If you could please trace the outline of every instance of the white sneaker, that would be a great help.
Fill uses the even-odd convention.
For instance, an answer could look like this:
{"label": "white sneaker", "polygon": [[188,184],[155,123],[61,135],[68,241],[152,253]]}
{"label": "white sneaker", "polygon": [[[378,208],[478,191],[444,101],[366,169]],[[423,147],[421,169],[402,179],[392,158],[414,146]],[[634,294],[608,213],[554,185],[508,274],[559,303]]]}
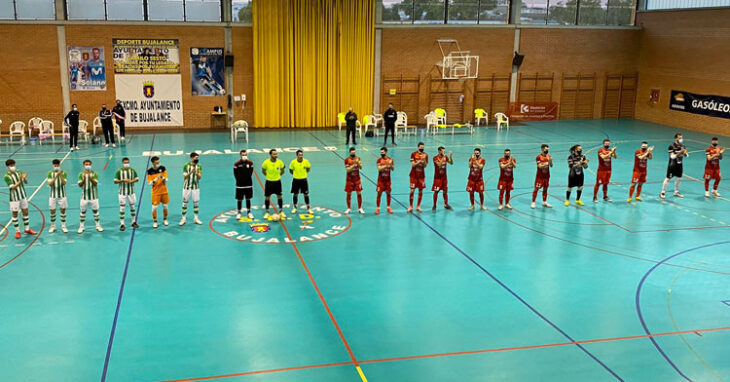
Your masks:
{"label": "white sneaker", "polygon": [[552,205],[547,202],[543,202],[543,206],[547,208],[552,208]]}
{"label": "white sneaker", "polygon": [[710,192],[708,191],[705,192],[705,197],[709,197],[708,198],[710,197]]}
{"label": "white sneaker", "polygon": [[83,233],[85,228],[84,229],[84,225],[82,224],[80,224],[78,231],[79,234]]}
{"label": "white sneaker", "polygon": [[186,223],[186,217],[183,216],[180,221],[179,224],[181,226],[185,225]]}
{"label": "white sneaker", "polygon": [[470,211],[474,210],[475,205],[474,207],[473,203],[470,207],[468,207],[469,212]]}
{"label": "white sneaker", "polygon": [[487,210],[487,207],[485,205],[481,205],[481,209],[483,210]]}
{"label": "white sneaker", "polygon": [[500,204],[498,207],[498,210],[501,211],[503,209],[503,205]]}
{"label": "white sneaker", "polygon": [[349,214],[351,213],[351,209],[349,208],[344,211],[345,214]]}
{"label": "white sneaker", "polygon": [[679,191],[675,191],[673,195],[676,197],[682,198],[684,197],[683,194],[682,195]]}
{"label": "white sneaker", "polygon": [[159,222],[155,221],[153,223],[153,228],[158,228],[158,223]]}
{"label": "white sneaker", "polygon": [[659,194],[660,198],[664,200],[666,196],[664,192],[663,192]]}
{"label": "white sneaker", "polygon": [[198,225],[202,225],[202,223],[197,216],[194,219],[194,223]]}
{"label": "white sneaker", "polygon": [[287,217],[286,216],[284,212],[282,210],[279,214],[280,219],[283,220]]}
{"label": "white sneaker", "polygon": [[713,190],[712,193],[715,197],[721,197],[721,196],[717,190]]}
{"label": "white sneaker", "polygon": [[236,219],[239,220],[241,219],[241,214],[239,213],[236,214]]}
{"label": "white sneaker", "polygon": [[169,224],[168,220],[166,219],[163,220],[163,225],[168,226]]}
{"label": "white sneaker", "polygon": [[49,233],[54,233],[56,231],[56,227],[55,224],[52,224],[49,228]]}
{"label": "white sneaker", "polygon": [[250,219],[254,219],[254,216],[250,211],[247,215],[248,218]]}
{"label": "white sneaker", "polygon": [[513,208],[510,203],[507,203],[505,206],[506,208],[511,210]]}
{"label": "white sneaker", "polygon": [[80,147],[79,146],[75,146],[75,150],[80,150]]}
{"label": "white sneaker", "polygon": [[535,202],[532,202],[530,206],[533,210],[534,208],[535,210],[536,206]]}
{"label": "white sneaker", "polygon": [[307,213],[311,215],[312,213],[313,215],[313,212],[311,208],[308,208],[307,211]]}
{"label": "white sneaker", "polygon": [[125,141],[125,137],[121,137],[120,139],[121,141]]}
{"label": "white sneaker", "polygon": [[72,148],[71,146],[70,151],[73,152],[74,150],[73,146]]}
{"label": "white sneaker", "polygon": [[116,144],[112,144],[112,147],[115,148],[117,147]]}
{"label": "white sneaker", "polygon": [[64,223],[61,227],[62,232],[64,233],[68,233],[68,230],[65,224]]}
{"label": "white sneaker", "polygon": [[295,207],[293,208],[292,208],[291,212],[292,214],[296,214],[297,212],[297,208]]}
{"label": "white sneaker", "polygon": [[109,147],[109,144],[105,144],[105,147]]}
{"label": "white sneaker", "polygon": [[100,224],[96,224],[96,227],[95,227],[98,232],[102,232],[104,231],[101,225]]}
{"label": "white sneaker", "polygon": [[360,214],[365,214],[365,212],[363,208],[359,208],[359,210],[358,210]]}
{"label": "white sneaker", "polygon": [[268,220],[270,217],[270,213],[268,212],[267,211],[263,217],[263,219]]}

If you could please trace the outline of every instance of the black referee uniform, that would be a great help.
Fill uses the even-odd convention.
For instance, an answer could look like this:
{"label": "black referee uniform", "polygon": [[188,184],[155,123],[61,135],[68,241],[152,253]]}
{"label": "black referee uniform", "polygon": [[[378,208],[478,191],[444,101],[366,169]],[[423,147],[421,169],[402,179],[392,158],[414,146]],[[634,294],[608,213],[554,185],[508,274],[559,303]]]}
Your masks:
{"label": "black referee uniform", "polygon": [[383,117],[385,128],[385,134],[383,147],[387,144],[388,133],[391,132],[391,139],[393,144],[395,145],[395,125],[397,121],[397,112],[393,108],[389,108],[383,113]]}
{"label": "black referee uniform", "polygon": [[252,178],[254,170],[254,164],[250,159],[235,161],[234,168],[234,176],[236,180],[236,190],[235,197],[237,201],[237,211],[240,215],[242,206],[242,200],[246,197],[246,208],[247,212],[250,212],[251,204],[251,200],[253,196],[253,185]]}
{"label": "black referee uniform", "polygon": [[[586,159],[585,155],[582,155],[582,151],[576,151],[571,153],[568,159],[569,170],[568,185],[568,189],[566,192],[566,203],[569,201],[572,188],[577,186],[577,195],[576,200],[581,200],[582,189],[584,185],[584,173],[583,169],[587,167]],[[579,166],[577,166],[582,160],[583,164]]]}
{"label": "black referee uniform", "polygon": [[[666,178],[670,179],[674,177],[679,178],[683,177],[683,151],[686,150],[686,146],[682,143],[674,142],[668,148],[669,160],[667,170]],[[675,157],[671,158],[673,154]]]}

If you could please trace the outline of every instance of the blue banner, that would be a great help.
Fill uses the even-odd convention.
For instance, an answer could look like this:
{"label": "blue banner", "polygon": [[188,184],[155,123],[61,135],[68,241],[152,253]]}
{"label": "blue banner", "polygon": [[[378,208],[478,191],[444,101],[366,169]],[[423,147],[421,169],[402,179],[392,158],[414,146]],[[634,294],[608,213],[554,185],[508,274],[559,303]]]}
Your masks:
{"label": "blue banner", "polygon": [[75,91],[102,91],[106,90],[106,77],[104,51],[104,47],[90,47],[68,46],[68,56],[69,76],[70,90]]}
{"label": "blue banner", "polygon": [[193,96],[222,96],[226,94],[225,85],[224,48],[191,48],[190,52],[191,64],[191,90]]}

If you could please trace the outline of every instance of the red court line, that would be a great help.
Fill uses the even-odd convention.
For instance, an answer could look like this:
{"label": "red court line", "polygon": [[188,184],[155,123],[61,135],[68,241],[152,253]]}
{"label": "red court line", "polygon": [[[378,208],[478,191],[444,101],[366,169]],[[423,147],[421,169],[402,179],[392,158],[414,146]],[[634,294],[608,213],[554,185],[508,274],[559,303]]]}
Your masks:
{"label": "red court line", "polygon": [[634,232],[630,230],[601,216],[592,212],[585,208],[579,207],[578,205],[577,209],[586,213],[590,214],[590,215],[595,217],[612,225],[625,231],[630,233]]}
{"label": "red court line", "polygon": [[[649,338],[656,337],[663,337],[694,333],[701,336],[701,333],[725,331],[730,330],[730,327],[714,328],[668,332],[618,337],[614,337],[558,343],[500,348],[485,349],[469,351],[440,353],[421,355],[365,360],[358,361],[360,364],[371,363],[378,363],[433,358],[501,352],[505,352],[523,350],[529,350],[585,344],[608,342],[614,342]],[[336,366],[353,365],[353,362],[341,362],[335,363],[311,365],[272,369],[222,375],[181,379],[160,381],[163,382],[188,382],[227,378],[251,375],[275,373],[279,372],[331,367]]]}

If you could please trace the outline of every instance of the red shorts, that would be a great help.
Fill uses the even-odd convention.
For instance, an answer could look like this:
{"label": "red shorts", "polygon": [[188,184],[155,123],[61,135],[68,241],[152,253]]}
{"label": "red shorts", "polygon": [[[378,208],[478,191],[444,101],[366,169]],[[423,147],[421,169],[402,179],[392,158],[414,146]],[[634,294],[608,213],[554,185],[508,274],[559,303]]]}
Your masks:
{"label": "red shorts", "polygon": [[353,192],[353,191],[357,192],[362,191],[362,189],[361,180],[358,180],[354,181],[346,181],[345,190],[345,192]]}
{"label": "red shorts", "polygon": [[545,188],[546,190],[549,186],[549,178],[543,178],[539,177],[535,179],[535,183],[534,185],[535,189]]}
{"label": "red shorts", "polygon": [[448,188],[448,179],[444,177],[445,178],[434,178],[432,187],[432,191],[436,192],[441,191],[447,192]]}
{"label": "red shorts", "polygon": [[596,184],[601,185],[607,185],[609,184],[611,175],[611,171],[598,171],[596,177]]}
{"label": "red shorts", "polygon": [[632,179],[632,183],[646,183],[647,173],[645,172],[638,172],[634,171],[633,174]]}
{"label": "red shorts", "polygon": [[484,184],[483,180],[474,181],[470,180],[469,179],[467,184],[466,191],[469,192],[478,192],[480,193],[484,191]]}
{"label": "red shorts", "polygon": [[381,192],[391,193],[391,183],[390,181],[386,182],[380,182],[380,180],[377,184],[376,188],[376,192],[380,193]]}
{"label": "red shorts", "polygon": [[426,187],[425,182],[425,177],[419,178],[410,177],[410,189],[423,189]]}
{"label": "red shorts", "polygon": [[510,191],[514,189],[513,184],[513,180],[509,180],[511,181],[500,181],[499,180],[497,189],[500,190]]}
{"label": "red shorts", "polygon": [[721,179],[721,174],[720,169],[706,169],[704,174],[703,179],[708,180],[713,180],[720,181]]}

